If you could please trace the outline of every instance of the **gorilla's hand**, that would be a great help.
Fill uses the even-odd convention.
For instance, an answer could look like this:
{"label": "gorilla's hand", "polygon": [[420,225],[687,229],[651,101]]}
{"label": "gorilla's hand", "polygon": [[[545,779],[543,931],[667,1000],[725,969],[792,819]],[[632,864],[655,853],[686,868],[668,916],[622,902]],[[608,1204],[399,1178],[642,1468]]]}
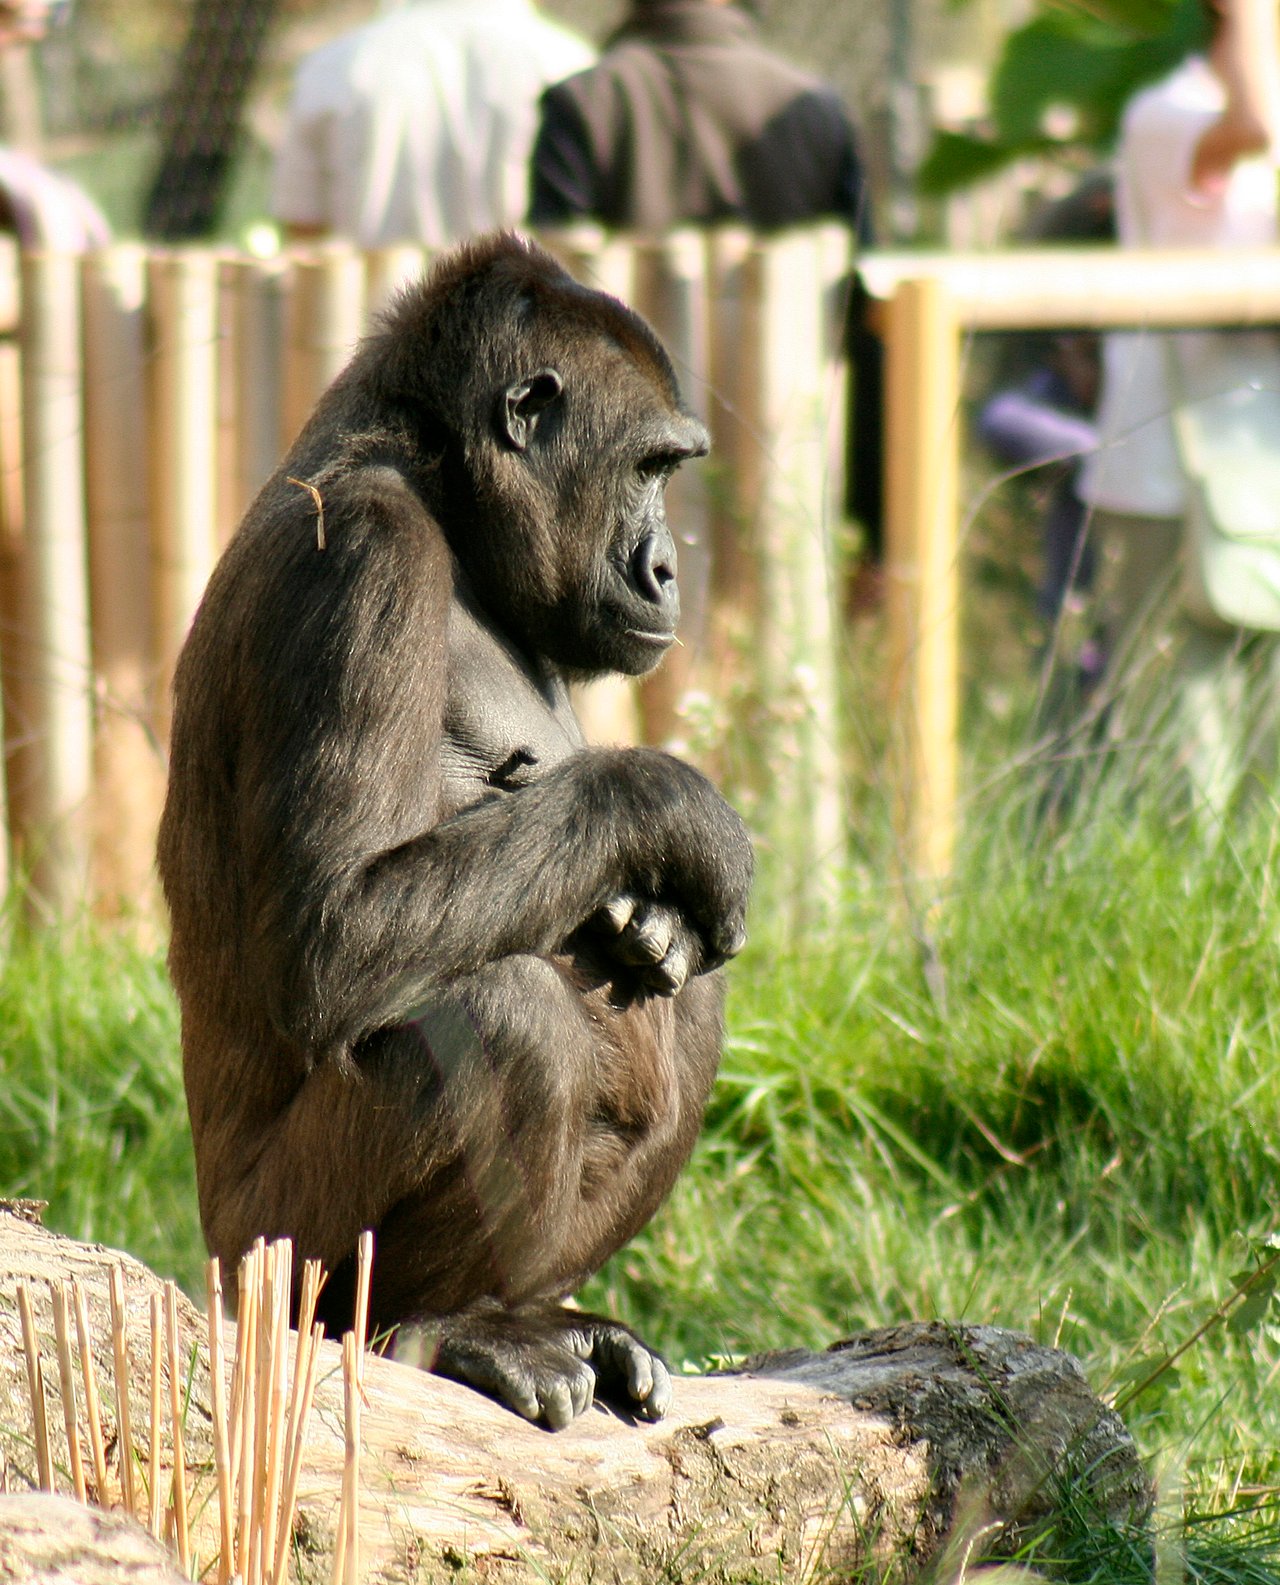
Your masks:
{"label": "gorilla's hand", "polygon": [[550,1303],[506,1309],[493,1300],[483,1302],[454,1316],[405,1324],[398,1329],[391,1351],[394,1358],[463,1382],[493,1396],[528,1420],[545,1422],[552,1430],[562,1429],[591,1406],[598,1390],[601,1399],[642,1419],[657,1420],[665,1415],[673,1398],[670,1377],[663,1361],[621,1324]]}
{"label": "gorilla's hand", "polygon": [[594,938],[607,956],[618,964],[635,971],[638,982],[653,995],[673,996],[682,989],[690,975],[708,967],[704,944],[677,909],[665,903],[642,899],[628,892],[613,897],[589,923]]}
{"label": "gorilla's hand", "polygon": [[612,925],[619,949],[612,954],[620,961],[659,964],[670,955],[670,970],[658,978],[679,980],[712,970],[738,953],[746,941],[745,914],[753,867],[751,843],[740,816],[698,770],[664,752],[643,748],[614,751],[601,760],[610,778],[611,807],[629,806],[625,832],[635,855],[627,881],[596,916],[596,924]]}

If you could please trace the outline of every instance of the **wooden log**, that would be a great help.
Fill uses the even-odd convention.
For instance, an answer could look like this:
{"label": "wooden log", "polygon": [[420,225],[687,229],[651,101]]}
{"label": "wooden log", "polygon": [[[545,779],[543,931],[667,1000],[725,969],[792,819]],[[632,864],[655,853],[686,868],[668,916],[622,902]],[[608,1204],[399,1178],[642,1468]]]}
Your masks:
{"label": "wooden log", "polygon": [[219,327],[216,254],[192,248],[150,254],[147,266],[150,357],[148,420],[157,683],[154,725],[161,742],[167,742],[173,668],[217,555],[218,537],[217,375]]}
{"label": "wooden log", "polygon": [[85,404],[85,453],[95,705],[91,884],[95,909],[110,917],[153,917],[158,901],[154,870],[155,833],[164,794],[164,761],[154,730],[157,683],[146,457],[146,258],[142,247],[120,246],[86,257],[82,268]]}
{"label": "wooden log", "polygon": [[125,1516],[82,1505],[67,1496],[39,1495],[0,1495],[0,1577],[9,1585],[118,1585],[125,1579],[132,1585],[189,1585],[168,1550]]}
{"label": "wooden log", "polygon": [[871,297],[887,304],[905,280],[931,279],[943,283],[951,297],[959,324],[967,329],[1170,328],[1280,324],[1280,248],[1230,250],[1178,249],[1119,249],[1094,247],[1012,249],[995,252],[871,252],[858,259],[858,273]]}
{"label": "wooden log", "polygon": [[[726,1581],[852,1573],[871,1558],[928,1561],[981,1489],[984,1524],[1008,1524],[1010,1538],[1049,1509],[1067,1474],[1086,1484],[1100,1512],[1123,1520],[1149,1506],[1149,1483],[1121,1422],[1094,1397],[1071,1357],[1004,1330],[927,1323],[867,1334],[819,1355],[800,1350],[761,1358],[736,1375],[678,1378],[670,1418],[649,1427],[597,1407],[561,1434],[533,1427],[466,1387],[370,1356],[364,1365],[359,1504],[362,1579],[374,1582],[412,1577],[429,1585],[453,1579],[465,1564],[515,1585],[573,1572],[589,1553],[596,1577],[642,1582],[662,1578],[678,1558],[690,1577],[704,1571]],[[65,1239],[0,1209],[0,1447],[13,1489],[34,1484],[26,1374],[13,1299],[16,1286],[78,1276],[89,1303],[96,1349],[108,1349],[107,1274],[123,1258],[130,1305],[139,1314],[161,1281],[127,1257]],[[325,1341],[304,1453],[295,1526],[316,1579],[331,1577],[346,1452],[339,1348]],[[190,1467],[212,1468],[208,1360],[203,1348],[193,1370],[185,1438]],[[192,1503],[194,1555],[209,1560],[219,1545],[216,1502]],[[207,1328],[179,1297],[186,1333],[203,1336]],[[147,1371],[138,1360],[138,1405],[145,1394]]]}
{"label": "wooden log", "polygon": [[734,726],[726,719],[718,753],[709,768],[714,777],[753,807],[755,791],[732,752],[754,705],[750,692],[760,595],[756,522],[762,488],[764,453],[759,434],[759,414],[747,393],[759,362],[760,316],[753,272],[753,236],[734,227],[715,231],[708,237],[708,259],[711,456],[705,464],[710,496],[711,577],[710,614],[711,695],[718,701],[734,700]]}
{"label": "wooden log", "polygon": [[62,917],[83,907],[87,901],[92,767],[92,669],[89,614],[79,259],[72,255],[30,253],[23,255],[21,324],[26,613],[32,791],[22,838],[32,903],[49,917]]}
{"label": "wooden log", "polygon": [[281,458],[280,417],[284,383],[283,334],[289,265],[282,259],[260,260],[241,258],[223,260],[219,269],[228,342],[224,379],[229,388],[224,395],[234,415],[231,456],[224,473],[231,494],[220,529],[223,539],[232,531]]}
{"label": "wooden log", "polygon": [[735,386],[740,403],[754,392],[752,435],[760,454],[755,466],[759,492],[754,512],[759,603],[754,645],[762,740],[755,748],[771,771],[761,801],[760,827],[775,852],[784,902],[794,927],[808,926],[830,910],[844,858],[844,824],[839,756],[831,507],[837,491],[831,476],[830,415],[842,402],[842,385],[832,353],[833,331],[829,318],[835,254],[819,232],[786,236],[753,249],[747,275],[757,300],[756,368]]}

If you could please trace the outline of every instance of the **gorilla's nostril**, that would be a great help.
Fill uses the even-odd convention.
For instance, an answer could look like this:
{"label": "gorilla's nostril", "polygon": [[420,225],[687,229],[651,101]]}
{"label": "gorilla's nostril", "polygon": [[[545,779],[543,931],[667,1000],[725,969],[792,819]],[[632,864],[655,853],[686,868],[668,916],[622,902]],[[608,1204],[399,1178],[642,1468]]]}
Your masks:
{"label": "gorilla's nostril", "polygon": [[647,535],[638,546],[632,560],[633,581],[642,597],[654,603],[661,603],[666,597],[668,587],[674,583],[676,576],[676,557],[674,545],[665,536]]}

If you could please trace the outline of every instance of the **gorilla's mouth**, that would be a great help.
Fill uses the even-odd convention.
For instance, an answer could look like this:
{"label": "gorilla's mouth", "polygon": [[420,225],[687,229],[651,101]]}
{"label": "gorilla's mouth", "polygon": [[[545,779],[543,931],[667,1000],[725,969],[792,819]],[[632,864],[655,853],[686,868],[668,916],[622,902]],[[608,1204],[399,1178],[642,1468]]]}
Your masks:
{"label": "gorilla's mouth", "polygon": [[674,630],[655,631],[637,628],[626,628],[625,636],[644,645],[664,650],[669,647],[675,642],[676,636]]}

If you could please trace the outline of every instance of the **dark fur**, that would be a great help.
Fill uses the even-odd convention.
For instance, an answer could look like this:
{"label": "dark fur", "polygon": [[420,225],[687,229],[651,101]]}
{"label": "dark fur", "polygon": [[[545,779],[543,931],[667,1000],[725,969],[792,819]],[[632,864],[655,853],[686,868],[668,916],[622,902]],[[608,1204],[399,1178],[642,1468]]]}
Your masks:
{"label": "dark fur", "polygon": [[559,1425],[590,1400],[592,1382],[659,1415],[670,1391],[659,1361],[616,1324],[562,1310],[558,1302],[649,1220],[690,1153],[719,1057],[722,994],[716,967],[741,946],[751,855],[740,821],[700,774],[657,750],[585,748],[567,700],[567,678],[653,665],[678,609],[661,489],[672,466],[706,448],[701,426],[681,407],[669,362],[646,325],[614,300],[577,286],[546,254],[511,237],[461,249],[402,299],[325,396],[290,454],[255,502],[212,579],[178,666],[169,791],[158,855],[173,922],[171,968],[182,1006],[185,1073],[206,1239],[229,1269],[256,1235],[286,1235],[336,1273],[325,1298],[330,1325],[350,1322],[349,1257],[361,1228],[377,1228],[372,1325],[400,1325],[401,1348]]}

